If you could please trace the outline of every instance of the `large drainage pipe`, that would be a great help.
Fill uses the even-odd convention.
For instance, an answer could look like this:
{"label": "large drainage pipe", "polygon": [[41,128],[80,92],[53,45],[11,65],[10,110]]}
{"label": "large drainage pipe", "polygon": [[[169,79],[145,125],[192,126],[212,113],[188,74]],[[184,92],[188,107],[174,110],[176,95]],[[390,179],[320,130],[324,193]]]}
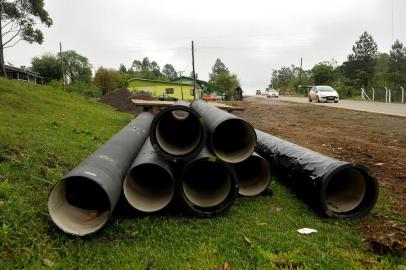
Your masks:
{"label": "large drainage pipe", "polygon": [[270,183],[271,179],[271,171],[269,163],[259,155],[255,153],[247,159],[241,162],[234,164],[234,167],[238,177],[239,181],[239,194],[245,196],[256,196],[260,194],[265,191],[268,187]]}
{"label": "large drainage pipe", "polygon": [[210,134],[209,145],[211,149],[216,156],[224,161],[231,163],[237,163],[246,159],[254,152],[256,141],[256,135],[252,126],[245,121],[233,115],[211,105],[202,100],[197,100],[192,103],[191,107],[197,111],[203,118]]}
{"label": "large drainage pipe", "polygon": [[279,173],[279,179],[284,180],[302,196],[310,202],[315,203],[327,216],[341,218],[356,218],[365,215],[372,209],[376,202],[378,194],[378,184],[375,177],[365,167],[353,163],[345,162],[334,159],[258,130],[256,130],[258,140],[257,145],[257,152],[269,161],[273,170]]}
{"label": "large drainage pipe", "polygon": [[204,125],[203,120],[195,110],[191,108],[189,103],[185,101],[177,101],[174,105],[163,110],[156,116],[151,125],[150,134],[150,138],[151,142],[154,147],[164,159],[174,162],[181,161],[185,161],[189,160],[198,154],[206,144],[206,129]]}
{"label": "large drainage pipe", "polygon": [[83,161],[66,175],[52,188],[48,200],[48,211],[53,222],[63,231],[69,234],[80,236],[88,235],[97,231],[103,227],[112,213],[116,205],[121,193],[123,180],[129,167],[148,136],[149,127],[154,115],[147,113],[141,113],[136,119],[131,122],[111,139],[99,148],[91,155]]}
{"label": "large drainage pipe", "polygon": [[238,179],[232,166],[215,157],[205,147],[202,152],[194,159],[186,164],[181,171],[177,185],[177,191],[181,202],[186,210],[193,215],[204,217],[208,217],[225,212],[233,205],[238,195]]}
{"label": "large drainage pipe", "polygon": [[175,189],[175,183],[172,169],[168,163],[160,158],[148,139],[146,141],[130,168],[127,176],[123,184],[123,189],[125,197],[130,205],[134,208],[140,211],[149,213],[158,211],[162,209],[170,203],[173,197]]}

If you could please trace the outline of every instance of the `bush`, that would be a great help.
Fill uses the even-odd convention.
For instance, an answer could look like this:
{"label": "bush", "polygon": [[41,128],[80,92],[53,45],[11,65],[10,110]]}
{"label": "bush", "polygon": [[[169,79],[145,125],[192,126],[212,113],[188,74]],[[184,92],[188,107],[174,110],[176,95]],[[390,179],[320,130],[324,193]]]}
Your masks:
{"label": "bush", "polygon": [[66,85],[66,91],[70,92],[74,92],[88,97],[100,97],[101,95],[101,90],[96,87],[95,85],[82,82],[77,82],[72,84]]}

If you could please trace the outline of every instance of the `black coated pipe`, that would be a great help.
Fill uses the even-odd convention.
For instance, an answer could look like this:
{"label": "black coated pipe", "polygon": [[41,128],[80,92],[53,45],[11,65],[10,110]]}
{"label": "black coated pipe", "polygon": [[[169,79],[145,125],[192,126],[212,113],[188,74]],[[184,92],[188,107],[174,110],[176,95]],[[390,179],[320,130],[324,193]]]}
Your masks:
{"label": "black coated pipe", "polygon": [[202,217],[208,217],[222,213],[228,210],[234,203],[238,195],[238,178],[232,166],[217,158],[206,149],[205,147],[200,154],[194,159],[186,164],[181,171],[176,187],[180,201],[188,212],[194,215]]}
{"label": "black coated pipe", "polygon": [[175,189],[175,183],[172,169],[168,163],[160,158],[148,139],[147,139],[130,168],[126,178],[123,184],[123,189],[125,197],[130,205],[134,208],[140,211],[149,213],[158,211],[162,209],[170,203],[173,197]]}
{"label": "black coated pipe", "polygon": [[279,179],[284,180],[308,201],[316,204],[327,216],[341,218],[355,218],[368,214],[375,204],[377,199],[379,186],[376,179],[367,168],[357,164],[341,161],[325,156],[321,154],[258,130],[256,130],[258,140],[256,149],[259,154],[269,161],[273,171],[279,173]]}
{"label": "black coated pipe", "polygon": [[203,118],[210,134],[209,145],[214,154],[219,158],[230,163],[238,163],[248,158],[254,151],[256,140],[256,135],[252,126],[245,121],[233,115],[211,105],[202,100],[197,100],[192,103],[191,107],[197,111]]}
{"label": "black coated pipe", "polygon": [[66,175],[54,186],[50,193],[48,200],[48,209],[50,216],[53,221],[60,229],[69,234],[80,236],[88,235],[97,231],[103,227],[112,213],[116,205],[121,193],[123,180],[129,167],[145,141],[153,118],[152,114],[144,112],[139,115],[124,128]]}
{"label": "black coated pipe", "polygon": [[234,167],[238,177],[239,181],[239,194],[245,196],[256,196],[260,194],[265,191],[268,187],[270,183],[271,179],[271,171],[269,163],[259,155],[255,153],[247,159],[241,162],[234,164]]}
{"label": "black coated pipe", "polygon": [[203,123],[203,120],[195,110],[191,108],[189,103],[185,101],[177,101],[174,105],[163,110],[156,116],[151,125],[150,134],[150,140],[153,146],[164,159],[174,162],[181,161],[188,161],[198,154],[206,144],[206,129]]}

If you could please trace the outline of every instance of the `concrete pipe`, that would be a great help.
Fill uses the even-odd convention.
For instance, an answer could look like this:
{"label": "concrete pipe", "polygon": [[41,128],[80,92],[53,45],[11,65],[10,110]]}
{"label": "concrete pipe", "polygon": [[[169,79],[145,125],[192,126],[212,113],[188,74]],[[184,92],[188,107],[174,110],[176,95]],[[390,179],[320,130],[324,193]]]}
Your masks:
{"label": "concrete pipe", "polygon": [[341,161],[331,158],[263,132],[256,129],[258,139],[256,151],[270,162],[273,172],[278,173],[279,179],[284,180],[302,197],[315,205],[324,212],[327,216],[341,218],[355,218],[368,214],[375,204],[377,199],[379,186],[376,179],[367,168],[360,165]]}
{"label": "concrete pipe", "polygon": [[181,161],[186,161],[191,159],[199,153],[206,144],[206,129],[200,116],[196,111],[191,108],[189,103],[185,101],[178,101],[172,106],[167,108],[159,113],[155,118],[151,125],[150,134],[150,140],[153,146],[164,159],[174,162]]}
{"label": "concrete pipe", "polygon": [[191,107],[197,111],[203,118],[210,134],[209,143],[210,148],[216,156],[224,161],[231,163],[238,163],[248,158],[254,151],[256,140],[256,135],[252,126],[245,121],[237,117],[211,105],[202,100],[197,100],[192,103]]}
{"label": "concrete pipe", "polygon": [[233,164],[239,180],[239,194],[245,196],[256,196],[260,194],[267,189],[270,183],[271,179],[271,171],[269,163],[259,155],[255,153],[247,159],[239,163]]}
{"label": "concrete pipe", "polygon": [[66,175],[52,188],[48,200],[48,211],[53,222],[63,231],[69,234],[80,236],[88,235],[97,231],[103,227],[112,213],[116,205],[121,193],[123,180],[132,162],[147,138],[150,125],[153,119],[153,115],[149,113],[141,113],[136,119],[131,122],[111,139],[103,145]]}
{"label": "concrete pipe", "polygon": [[195,216],[208,217],[225,212],[234,204],[238,194],[238,180],[234,170],[230,165],[213,156],[205,147],[202,152],[194,159],[185,165],[181,171],[177,185],[177,189],[179,196],[181,202],[187,211]]}
{"label": "concrete pipe", "polygon": [[172,169],[168,163],[160,158],[148,139],[146,141],[130,168],[127,176],[123,184],[123,189],[125,197],[129,204],[134,208],[140,211],[149,213],[158,211],[162,209],[170,203],[173,197],[175,189],[175,184]]}

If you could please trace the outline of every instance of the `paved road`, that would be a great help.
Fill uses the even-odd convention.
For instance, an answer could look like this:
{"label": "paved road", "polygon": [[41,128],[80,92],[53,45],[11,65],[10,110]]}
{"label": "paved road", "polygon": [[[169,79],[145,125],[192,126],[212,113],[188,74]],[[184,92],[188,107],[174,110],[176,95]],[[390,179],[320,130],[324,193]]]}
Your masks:
{"label": "paved road", "polygon": [[[358,101],[352,100],[341,100],[337,103],[318,103],[314,101],[311,103],[320,106],[326,106],[347,109],[369,112],[400,116],[406,117],[406,104],[400,104],[377,102]],[[280,96],[279,99],[281,100],[300,103],[309,103],[307,98],[301,97],[292,97]]]}

